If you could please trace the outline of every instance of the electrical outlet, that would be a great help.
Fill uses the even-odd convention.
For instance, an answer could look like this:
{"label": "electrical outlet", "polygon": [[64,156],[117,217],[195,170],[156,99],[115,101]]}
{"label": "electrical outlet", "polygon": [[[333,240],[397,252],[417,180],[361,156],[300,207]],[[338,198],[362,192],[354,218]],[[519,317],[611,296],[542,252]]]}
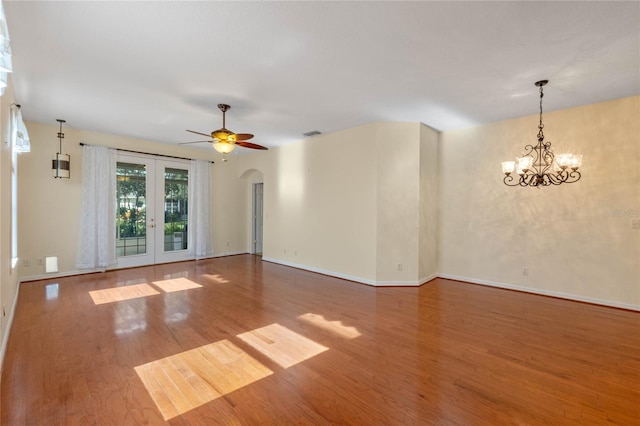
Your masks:
{"label": "electrical outlet", "polygon": [[23,259],[22,261],[23,267],[29,267],[31,266],[31,262],[30,259]]}
{"label": "electrical outlet", "polygon": [[36,261],[36,265],[38,266],[42,266],[44,263],[43,258],[37,258]]}
{"label": "electrical outlet", "polygon": [[529,274],[529,269],[526,267],[525,266],[522,270],[522,275],[524,276],[528,276]]}
{"label": "electrical outlet", "polygon": [[400,271],[404,270],[403,269],[403,266],[400,262],[397,266],[397,270]]}

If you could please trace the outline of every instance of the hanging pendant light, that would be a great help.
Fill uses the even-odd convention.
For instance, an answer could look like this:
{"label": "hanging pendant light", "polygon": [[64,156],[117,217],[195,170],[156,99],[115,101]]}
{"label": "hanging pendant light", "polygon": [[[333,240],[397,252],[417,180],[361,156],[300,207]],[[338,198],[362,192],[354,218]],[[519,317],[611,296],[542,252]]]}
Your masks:
{"label": "hanging pendant light", "polygon": [[[535,83],[535,86],[539,87],[540,97],[540,116],[538,128],[537,144],[525,146],[524,154],[513,161],[502,162],[502,170],[505,175],[503,181],[507,186],[537,187],[555,185],[559,185],[563,183],[573,183],[579,180],[581,175],[578,170],[582,162],[582,155],[567,153],[554,155],[550,142],[544,142],[542,115],[543,86],[547,84],[549,80],[542,80]],[[515,173],[518,177],[511,176]]]}
{"label": "hanging pendant light", "polygon": [[56,153],[54,158],[52,161],[52,169],[54,178],[70,178],[70,155],[62,153],[62,139],[64,138],[64,134],[62,131],[62,125],[67,121],[60,119],[56,119],[60,124],[60,128],[58,133],[59,145],[59,152]]}

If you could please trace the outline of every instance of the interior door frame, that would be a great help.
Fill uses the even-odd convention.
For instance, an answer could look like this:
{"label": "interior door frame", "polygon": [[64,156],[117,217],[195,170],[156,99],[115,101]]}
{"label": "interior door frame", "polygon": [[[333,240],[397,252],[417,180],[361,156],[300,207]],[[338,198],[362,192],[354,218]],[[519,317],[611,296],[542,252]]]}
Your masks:
{"label": "interior door frame", "polygon": [[[252,183],[252,241],[251,245],[253,254],[262,254],[263,250],[263,239],[264,219],[263,215],[264,209],[264,186],[263,182]],[[257,197],[259,193],[261,197]],[[262,226],[259,227],[259,222]],[[261,233],[258,228],[261,228]],[[259,198],[260,202],[257,202]]]}

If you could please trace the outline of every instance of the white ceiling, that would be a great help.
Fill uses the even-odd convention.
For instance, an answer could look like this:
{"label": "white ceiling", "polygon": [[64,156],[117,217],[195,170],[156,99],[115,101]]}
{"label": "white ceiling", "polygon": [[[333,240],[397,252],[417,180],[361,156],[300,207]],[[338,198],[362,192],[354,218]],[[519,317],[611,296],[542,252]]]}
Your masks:
{"label": "white ceiling", "polygon": [[15,94],[26,119],[55,125],[55,118],[65,118],[71,127],[170,143],[197,140],[185,128],[207,133],[222,126],[217,103],[228,103],[233,107],[227,114],[227,127],[233,131],[255,133],[254,142],[271,147],[302,139],[303,132],[317,130],[326,133],[378,120],[419,121],[442,131],[537,113],[538,94],[534,82],[543,78],[551,81],[545,89],[545,110],[554,110],[640,94],[640,2],[142,2],[17,2],[4,0],[13,53]]}

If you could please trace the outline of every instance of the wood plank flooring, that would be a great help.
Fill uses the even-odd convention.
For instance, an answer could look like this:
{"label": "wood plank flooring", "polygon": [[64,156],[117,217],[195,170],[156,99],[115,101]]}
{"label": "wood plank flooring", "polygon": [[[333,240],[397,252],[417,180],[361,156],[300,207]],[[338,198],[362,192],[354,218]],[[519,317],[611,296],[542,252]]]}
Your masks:
{"label": "wood plank flooring", "polygon": [[22,284],[1,378],[1,425],[232,425],[245,424],[452,425],[517,424],[542,425],[640,424],[640,313],[439,279],[417,288],[375,288],[261,261],[259,257],[245,255],[125,270]]}

